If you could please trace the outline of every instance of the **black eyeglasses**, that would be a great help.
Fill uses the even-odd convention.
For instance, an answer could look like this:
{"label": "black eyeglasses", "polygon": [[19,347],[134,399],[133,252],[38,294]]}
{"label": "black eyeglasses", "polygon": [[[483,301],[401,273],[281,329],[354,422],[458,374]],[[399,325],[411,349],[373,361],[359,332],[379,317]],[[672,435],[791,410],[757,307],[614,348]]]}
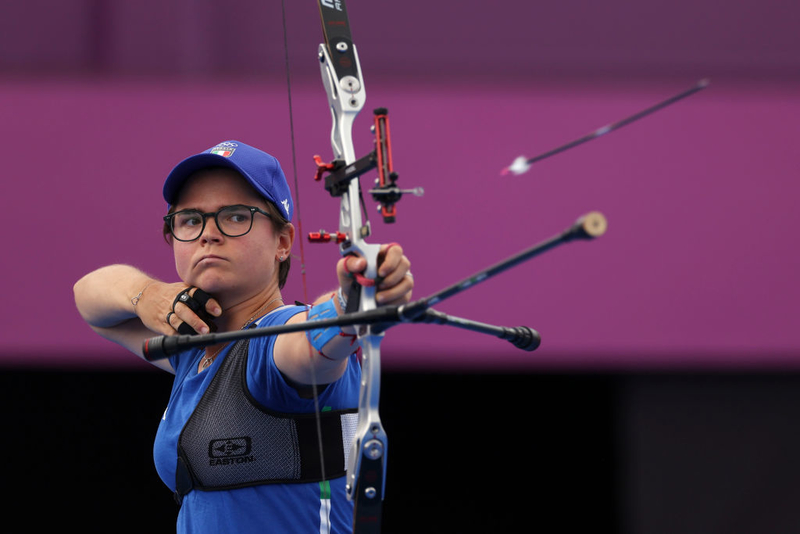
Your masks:
{"label": "black eyeglasses", "polygon": [[205,228],[207,218],[213,216],[218,228],[223,235],[230,237],[238,237],[246,234],[252,229],[254,213],[258,212],[271,219],[270,214],[264,210],[254,206],[238,205],[221,207],[218,211],[205,213],[195,209],[182,210],[165,216],[164,220],[169,227],[173,237],[179,241],[188,242],[198,239],[202,234]]}

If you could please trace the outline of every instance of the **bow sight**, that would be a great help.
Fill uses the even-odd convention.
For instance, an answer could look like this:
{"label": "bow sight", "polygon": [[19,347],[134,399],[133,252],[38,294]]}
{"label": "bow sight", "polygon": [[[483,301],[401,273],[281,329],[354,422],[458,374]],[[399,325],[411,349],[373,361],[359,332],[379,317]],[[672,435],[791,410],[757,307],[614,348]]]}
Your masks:
{"label": "bow sight", "polygon": [[[343,159],[336,159],[329,163],[324,163],[319,155],[314,156],[317,169],[314,179],[319,182],[325,173],[325,189],[334,197],[340,197],[349,191],[350,181],[376,168],[378,173],[374,188],[367,190],[380,205],[379,210],[385,223],[394,223],[396,219],[396,204],[404,194],[413,194],[420,197],[424,192],[422,188],[416,188],[409,190],[401,190],[395,185],[399,175],[393,170],[388,112],[387,108],[376,108],[374,112],[374,122],[372,129],[375,136],[375,149],[365,156],[348,165]],[[322,231],[309,233],[309,242],[343,242],[347,237],[340,232],[332,234]],[[362,238],[370,235],[368,222],[361,233]],[[363,208],[363,197],[361,203]]]}

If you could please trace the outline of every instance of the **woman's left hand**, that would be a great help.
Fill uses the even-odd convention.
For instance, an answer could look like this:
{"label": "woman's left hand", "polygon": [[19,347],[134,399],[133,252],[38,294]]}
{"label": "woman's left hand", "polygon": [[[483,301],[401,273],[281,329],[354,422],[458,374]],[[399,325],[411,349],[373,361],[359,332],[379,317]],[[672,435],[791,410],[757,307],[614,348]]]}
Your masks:
{"label": "woman's left hand", "polygon": [[[305,332],[294,332],[280,335],[275,343],[274,356],[276,364],[286,378],[298,384],[327,384],[338,380],[346,370],[349,361],[348,357],[354,353],[355,331],[354,326],[344,326],[341,331],[344,335],[334,336],[322,347],[312,346],[321,357],[309,358],[309,338]],[[378,257],[378,273],[376,299],[379,306],[400,305],[410,301],[414,282],[409,270],[410,262],[404,254],[401,245],[393,244],[381,245]],[[357,273],[363,273],[367,266],[367,261],[362,257],[355,255],[342,258],[337,262],[337,274],[343,295],[346,299]],[[314,305],[325,305],[332,300],[339,315],[345,311],[340,309],[339,299],[327,292],[315,301]],[[303,322],[308,314],[299,313],[288,320],[287,324]]]}
{"label": "woman's left hand", "polygon": [[[396,243],[381,245],[378,257],[378,286],[376,294],[376,301],[379,306],[404,304],[410,301],[414,282],[410,270],[410,261],[403,253],[402,247]],[[367,262],[364,258],[357,256],[346,256],[337,262],[337,273],[343,294],[347,298],[355,273],[361,273],[367,268]]]}

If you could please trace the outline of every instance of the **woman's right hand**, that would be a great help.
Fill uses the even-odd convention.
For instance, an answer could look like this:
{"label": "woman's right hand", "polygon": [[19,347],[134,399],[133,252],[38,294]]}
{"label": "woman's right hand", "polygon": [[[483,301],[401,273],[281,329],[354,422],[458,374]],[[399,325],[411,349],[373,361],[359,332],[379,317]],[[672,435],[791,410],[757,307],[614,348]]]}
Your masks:
{"label": "woman's right hand", "polygon": [[[187,306],[179,302],[173,306],[176,298],[181,292],[190,287],[183,283],[167,283],[159,281],[130,265],[116,264],[103,267],[89,273],[76,282],[73,289],[77,308],[82,317],[95,332],[143,358],[142,343],[155,334],[163,335],[176,335],[181,323],[185,322],[199,332],[208,331],[208,325]],[[205,307],[211,317],[220,317],[222,310],[216,299],[209,299]],[[152,363],[166,370],[173,371],[167,360]],[[194,294],[195,289],[191,289],[190,294]]]}
{"label": "woman's right hand", "polygon": [[198,290],[183,283],[167,283],[154,281],[145,287],[134,308],[137,315],[145,326],[151,331],[166,335],[176,335],[184,322],[197,333],[204,334],[211,332],[212,318],[222,315],[222,310],[219,304],[213,297],[208,299],[204,307],[209,317],[204,320],[185,303],[178,300],[179,295],[188,289],[188,296],[193,297]]}

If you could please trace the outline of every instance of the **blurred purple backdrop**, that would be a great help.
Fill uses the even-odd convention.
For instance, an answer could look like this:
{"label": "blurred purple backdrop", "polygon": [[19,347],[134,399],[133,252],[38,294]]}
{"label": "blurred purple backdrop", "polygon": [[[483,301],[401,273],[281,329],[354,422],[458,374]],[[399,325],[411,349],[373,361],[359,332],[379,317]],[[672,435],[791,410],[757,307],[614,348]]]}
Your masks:
{"label": "blurred purple backdrop", "polygon": [[[424,186],[425,197],[403,199],[393,228],[374,218],[374,241],[401,241],[412,261],[420,298],[561,231],[586,212],[599,209],[609,220],[609,232],[598,241],[565,245],[436,307],[442,311],[488,323],[531,326],[541,332],[544,343],[536,353],[522,353],[500,340],[446,327],[406,324],[389,331],[384,345],[387,368],[598,369],[771,367],[797,368],[800,363],[800,301],[797,199],[800,193],[797,141],[800,137],[800,4],[775,1],[567,2],[540,7],[530,2],[369,2],[352,0],[347,4],[368,94],[367,108],[386,106],[390,111],[395,166],[404,187]],[[61,3],[38,1],[0,3],[0,140],[5,149],[2,222],[5,229],[0,345],[0,362],[6,365],[141,366],[137,359],[93,334],[74,309],[71,285],[84,273],[107,263],[128,262],[167,280],[175,278],[170,250],[160,237],[162,179],[179,159],[232,137],[273,152],[293,178],[280,3],[188,1],[119,3],[101,0]],[[287,9],[302,230],[335,229],[338,204],[312,179],[314,153],[330,159],[330,118],[315,59],[320,32],[315,2],[294,0]],[[522,153],[531,157],[678,93],[707,75],[713,81],[707,90],[617,132],[535,165],[526,176],[501,176],[499,171]],[[334,285],[335,246],[304,245],[311,297]],[[367,115],[357,120],[356,147],[360,154],[372,149]],[[304,300],[298,260],[284,294],[290,300]]]}

